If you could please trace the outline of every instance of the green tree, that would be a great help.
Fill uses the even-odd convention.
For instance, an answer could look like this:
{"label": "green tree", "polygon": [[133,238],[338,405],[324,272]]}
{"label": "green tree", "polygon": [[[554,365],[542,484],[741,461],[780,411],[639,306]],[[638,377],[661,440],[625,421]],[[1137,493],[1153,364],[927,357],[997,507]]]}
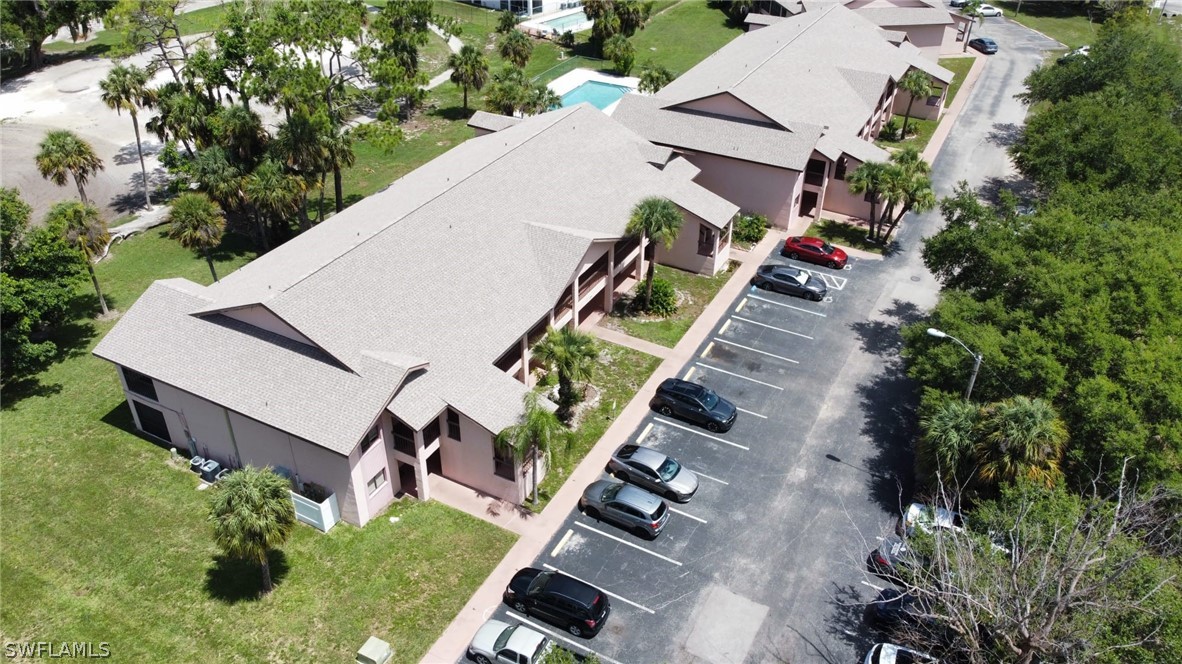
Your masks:
{"label": "green tree", "polygon": [[496,32],[503,34],[515,31],[518,21],[517,17],[513,11],[506,9],[498,13],[498,22]]}
{"label": "green tree", "polygon": [[910,118],[913,104],[917,98],[928,98],[932,93],[933,89],[930,76],[919,69],[911,69],[901,77],[898,83],[898,88],[910,94],[900,138],[905,139],[907,135],[908,123]]}
{"label": "green tree", "polygon": [[523,111],[528,114],[533,115],[541,114],[561,105],[561,97],[545,84],[539,83],[531,86],[528,90],[526,101]]}
{"label": "green tree", "polygon": [[502,67],[501,71],[493,74],[492,81],[485,94],[485,100],[486,106],[489,110],[503,115],[514,116],[528,106],[533,87],[523,71],[509,63],[505,63]]}
{"label": "green tree", "polygon": [[222,211],[217,204],[201,193],[182,193],[173,201],[166,221],[169,225],[168,233],[170,238],[177,240],[183,247],[202,254],[207,263],[214,281],[218,282],[218,278],[210,251],[221,243],[225,227],[225,223]]}
{"label": "green tree", "polygon": [[68,201],[55,204],[46,215],[46,224],[60,229],[67,244],[75,249],[84,260],[101,307],[102,315],[109,316],[109,310],[92,264],[104,253],[110,240],[106,222],[96,207],[85,203]]}
{"label": "green tree", "polygon": [[534,348],[534,354],[538,359],[557,372],[559,387],[558,402],[559,408],[557,414],[560,420],[569,423],[573,413],[573,407],[582,400],[581,395],[575,388],[576,382],[585,382],[591,380],[598,353],[594,338],[586,333],[568,326],[557,329],[548,327],[546,335]]}
{"label": "green tree", "polygon": [[244,105],[236,104],[219,108],[210,119],[211,129],[215,142],[225,150],[228,158],[235,166],[245,172],[250,172],[262,157],[270,139],[262,123],[260,116]]}
{"label": "green tree", "polygon": [[877,206],[886,177],[887,165],[880,162],[866,162],[861,164],[850,173],[847,182],[850,192],[856,194],[869,194],[870,214],[868,218],[868,238],[873,239],[877,237],[877,229],[878,223]]}
{"label": "green tree", "polygon": [[1067,439],[1065,426],[1052,405],[1043,400],[1018,396],[985,407],[981,419],[981,436],[975,447],[974,453],[979,463],[977,475],[982,483],[989,485],[1012,481],[1021,477],[1050,486],[1057,484],[1062,475],[1060,465]]}
{"label": "green tree", "polygon": [[301,193],[300,220],[301,228],[307,230],[311,225],[307,211],[307,188],[320,181],[322,175],[332,168],[327,139],[332,133],[331,121],[323,111],[311,115],[301,110],[292,114],[290,118],[280,126],[275,139],[272,144],[274,155],[296,174],[305,180],[306,186]]}
{"label": "green tree", "polygon": [[343,186],[343,168],[350,168],[355,164],[356,156],[353,147],[352,131],[346,128],[342,128],[324,138],[324,143],[329,163],[333,172],[334,186],[335,210],[338,214],[344,209]]}
{"label": "green tree", "polygon": [[188,174],[200,189],[227,209],[237,209],[243,202],[243,173],[231,161],[225,149],[215,145],[199,152],[194,160],[188,164]]}
{"label": "green tree", "polygon": [[921,434],[916,447],[916,461],[918,474],[933,489],[941,485],[948,487],[963,487],[969,478],[965,472],[971,465],[973,451],[977,436],[977,427],[980,416],[979,408],[970,402],[928,389],[921,403],[920,428]]}
{"label": "green tree", "polygon": [[642,66],[640,80],[638,88],[640,92],[652,94],[658,91],[676,78],[672,71],[661,65],[649,62]]}
{"label": "green tree", "polygon": [[[883,175],[881,189],[885,199],[883,214],[877,226],[880,236],[878,240],[884,244],[888,242],[893,231],[909,211],[925,212],[936,207],[937,202],[929,176],[930,166],[922,158],[916,148],[908,147],[893,153]],[[883,224],[886,224],[886,232],[882,232]]]}
{"label": "green tree", "polygon": [[[470,89],[479,92],[489,80],[489,68],[488,61],[480,50],[470,45],[464,45],[459,52],[452,54],[449,59],[447,65],[452,71],[450,77],[451,82],[461,87],[463,91],[463,107],[466,113],[468,109],[468,94]],[[502,15],[506,13],[512,16],[512,12],[503,12]]]}
{"label": "green tree", "polygon": [[66,243],[64,229],[57,220],[46,226],[29,229],[29,220],[32,210],[20,197],[16,188],[0,188],[0,348],[0,365],[3,383],[30,375],[57,356],[58,349],[49,332],[69,316],[70,303],[78,283],[83,279],[84,260],[80,254]]}
{"label": "green tree", "polygon": [[149,67],[153,72],[165,66],[169,69],[176,84],[181,85],[185,83],[181,74],[189,58],[188,47],[182,37],[178,23],[179,9],[186,0],[119,0],[105,15],[106,28],[123,32],[123,42],[116,50],[119,55],[127,56],[154,49],[152,63]]}
{"label": "green tree", "polygon": [[498,41],[498,51],[502,58],[512,63],[519,68],[524,68],[528,62],[532,54],[534,46],[529,37],[516,29],[503,34]]}
{"label": "green tree", "polygon": [[4,27],[5,40],[9,41],[18,34],[22,39],[17,43],[13,43],[12,47],[22,49],[26,55],[25,59],[35,70],[43,65],[43,45],[46,39],[63,27],[67,27],[73,39],[85,38],[89,33],[90,23],[99,18],[114,4],[107,0],[31,0],[26,2],[0,2],[0,22]]}
{"label": "green tree", "polygon": [[968,43],[970,40],[973,27],[979,22],[983,22],[984,18],[981,13],[982,0],[969,0],[961,9],[961,13],[970,19],[963,39],[962,52],[967,52]]}
{"label": "green tree", "polygon": [[296,518],[289,481],[268,468],[260,469],[249,466],[229,474],[216,484],[211,494],[209,517],[213,525],[214,540],[227,556],[258,563],[261,568],[264,594],[273,590],[268,553],[283,546],[295,528]]}
{"label": "green tree", "polygon": [[[640,238],[641,260],[643,265],[643,256],[647,243],[660,244],[667,249],[671,248],[681,228],[684,218],[679,208],[670,199],[659,197],[649,197],[642,200],[634,206],[626,231],[627,235]],[[654,259],[648,262],[644,304],[646,310],[651,306],[653,283],[655,271],[655,254]]]}
{"label": "green tree", "polygon": [[629,75],[635,60],[635,50],[628,38],[619,33],[610,38],[604,43],[603,50],[606,57],[611,60],[617,72],[623,76]]}
{"label": "green tree", "polygon": [[270,249],[270,238],[273,234],[272,229],[281,228],[288,231],[287,216],[293,214],[298,210],[306,184],[301,178],[288,174],[280,163],[272,159],[265,159],[244,179],[243,190],[246,200],[253,210],[263,252]]}
{"label": "green tree", "polygon": [[72,176],[83,204],[89,203],[84,188],[90,176],[104,169],[104,164],[94,151],[91,145],[69,130],[52,130],[47,132],[45,137],[39,146],[39,151],[35,158],[38,169],[42,176],[59,186],[64,186],[68,175]]}
{"label": "green tree", "polygon": [[134,65],[116,65],[100,83],[102,101],[110,108],[121,114],[122,110],[128,110],[132,122],[136,138],[137,152],[140,161],[145,203],[145,208],[151,208],[150,189],[143,153],[138,114],[139,109],[154,105],[155,92],[147,87],[148,75],[146,71]]}
{"label": "green tree", "polygon": [[528,455],[532,460],[533,472],[532,501],[536,505],[538,501],[538,458],[540,454],[550,454],[559,437],[565,433],[565,428],[556,416],[541,400],[536,392],[528,391],[523,397],[523,412],[518,423],[506,428],[496,438],[495,444],[504,449],[512,450],[515,458],[519,464]]}

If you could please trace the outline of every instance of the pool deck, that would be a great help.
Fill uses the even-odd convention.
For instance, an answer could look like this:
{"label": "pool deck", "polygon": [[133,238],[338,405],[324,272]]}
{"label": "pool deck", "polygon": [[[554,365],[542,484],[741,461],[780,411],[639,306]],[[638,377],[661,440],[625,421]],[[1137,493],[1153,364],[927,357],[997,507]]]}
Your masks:
{"label": "pool deck", "polygon": [[546,14],[541,14],[533,16],[519,24],[518,28],[529,34],[539,36],[558,35],[564,32],[581,32],[590,29],[593,25],[593,21],[589,20],[559,28],[547,24],[547,22],[573,15],[584,13],[582,6]]}
{"label": "pool deck", "polygon": [[[563,96],[586,82],[591,81],[628,88],[631,92],[635,92],[639,85],[639,77],[623,77],[604,74],[594,70],[579,68],[566,73],[548,84],[549,88],[557,94]],[[618,101],[605,108],[603,112],[608,115],[612,114],[619,102]]]}

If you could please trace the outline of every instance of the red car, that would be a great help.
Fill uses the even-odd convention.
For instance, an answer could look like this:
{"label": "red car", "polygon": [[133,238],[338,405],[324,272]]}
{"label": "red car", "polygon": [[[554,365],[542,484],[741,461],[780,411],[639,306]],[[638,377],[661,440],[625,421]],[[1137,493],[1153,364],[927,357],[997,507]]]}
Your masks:
{"label": "red car", "polygon": [[848,258],[846,253],[841,249],[829,244],[821,238],[796,236],[787,238],[781,251],[782,255],[794,260],[800,260],[837,269],[844,268]]}

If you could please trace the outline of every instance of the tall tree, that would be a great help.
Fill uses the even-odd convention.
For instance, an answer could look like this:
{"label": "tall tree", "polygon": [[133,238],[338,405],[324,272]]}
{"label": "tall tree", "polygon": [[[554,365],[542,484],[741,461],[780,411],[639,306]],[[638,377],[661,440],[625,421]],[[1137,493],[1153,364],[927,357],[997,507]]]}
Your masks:
{"label": "tall tree", "polygon": [[218,205],[203,194],[190,192],[179,195],[172,203],[166,222],[169,226],[168,233],[170,238],[177,240],[182,246],[202,254],[207,262],[212,277],[215,282],[219,281],[210,251],[221,243],[225,227],[224,217]]}
{"label": "tall tree", "polygon": [[635,49],[631,42],[621,34],[615,34],[604,43],[603,52],[606,57],[611,60],[616,71],[623,76],[629,76],[635,60]]}
{"label": "tall tree", "polygon": [[1065,426],[1052,405],[1043,400],[1018,396],[987,406],[984,410],[981,423],[982,435],[974,451],[979,463],[978,476],[982,483],[989,485],[1013,481],[1021,477],[1052,487],[1063,477],[1060,466],[1067,439]]}
{"label": "tall tree", "polygon": [[137,152],[140,161],[145,204],[145,208],[151,208],[150,187],[143,153],[138,114],[140,108],[151,106],[155,103],[155,91],[147,87],[148,75],[146,71],[134,65],[116,65],[100,83],[102,101],[110,108],[121,114],[122,110],[128,110],[132,122],[136,138]]}
{"label": "tall tree", "polygon": [[520,463],[527,455],[531,458],[533,467],[532,500],[536,506],[538,500],[538,458],[541,453],[549,454],[560,436],[565,432],[565,428],[553,412],[543,404],[536,392],[530,391],[523,396],[524,409],[519,422],[506,428],[496,437],[495,444],[513,451],[515,459]]}
{"label": "tall tree", "polygon": [[598,351],[594,338],[590,335],[567,325],[559,329],[549,328],[545,337],[534,347],[534,353],[537,358],[557,372],[559,384],[559,419],[569,423],[573,412],[573,408],[581,399],[575,388],[575,382],[591,380]]}
{"label": "tall tree", "polygon": [[225,150],[230,161],[243,171],[248,172],[253,169],[263,155],[270,138],[266,131],[258,114],[252,111],[244,105],[239,104],[221,107],[215,112],[210,121],[211,129],[216,144]]}
{"label": "tall tree", "polygon": [[977,439],[977,425],[980,418],[979,407],[969,402],[930,391],[922,401],[920,423],[921,436],[916,447],[916,461],[918,473],[933,489],[940,485],[947,487],[963,487],[969,478],[965,471],[971,463],[974,445]]}
{"label": "tall tree", "polygon": [[489,79],[489,66],[487,60],[482,52],[472,45],[464,45],[459,52],[452,54],[449,59],[447,65],[452,71],[450,78],[451,82],[461,87],[463,91],[463,107],[466,113],[468,109],[468,94],[470,90],[481,91]]}
{"label": "tall tree", "polygon": [[323,138],[328,160],[333,172],[335,203],[335,212],[340,213],[343,209],[343,169],[354,166],[356,158],[353,148],[352,131],[347,128],[342,128]]}
{"label": "tall tree", "polygon": [[868,236],[871,240],[877,237],[877,227],[878,221],[877,208],[887,169],[886,164],[879,162],[866,162],[861,164],[850,173],[847,182],[850,192],[856,194],[868,194],[870,209],[870,214],[868,220]]}
{"label": "tall tree", "polygon": [[301,194],[300,216],[302,229],[307,230],[311,225],[308,215],[306,189],[320,180],[322,175],[332,168],[326,139],[332,134],[331,122],[323,111],[310,115],[302,110],[295,113],[280,126],[273,144],[274,155],[283,162],[295,173],[304,179],[306,183],[305,189]]}
{"label": "tall tree", "polygon": [[[915,147],[909,147],[892,153],[882,181],[882,189],[885,199],[883,214],[878,225],[880,236],[879,240],[884,244],[888,242],[892,233],[905,215],[911,211],[925,212],[934,208],[937,203],[929,176],[930,167]],[[883,224],[886,224],[886,232],[882,233]]]}
{"label": "tall tree", "polygon": [[198,188],[227,209],[237,209],[243,202],[243,175],[241,170],[232,163],[225,149],[215,145],[200,152],[194,160],[188,164],[189,174],[193,182]]}
{"label": "tall tree", "polygon": [[55,204],[46,215],[46,225],[60,228],[67,243],[77,251],[84,259],[104,317],[110,313],[94,269],[94,262],[105,251],[110,239],[108,228],[98,209],[92,205],[78,202],[67,201]]}
{"label": "tall tree", "polygon": [[178,86],[185,83],[181,73],[189,57],[188,48],[181,34],[177,19],[186,0],[119,0],[106,15],[106,28],[123,31],[124,40],[117,50],[118,54],[130,56],[154,48],[152,71],[167,66]]}
{"label": "tall tree", "polygon": [[518,30],[513,30],[503,34],[498,41],[498,51],[501,57],[512,63],[519,68],[524,68],[531,57],[534,45],[528,36]]}
{"label": "tall tree", "polygon": [[[642,200],[634,206],[631,216],[626,228],[626,235],[640,238],[640,259],[643,265],[643,255],[646,249],[646,244],[662,244],[667,249],[671,248],[680,230],[684,218],[679,208],[669,199],[661,197],[649,197]],[[648,261],[644,305],[645,309],[650,308],[655,270],[655,252],[652,260]]]}
{"label": "tall tree", "polygon": [[73,40],[88,36],[91,22],[99,18],[114,4],[113,0],[29,0],[22,2],[0,2],[0,24],[5,25],[4,32],[8,38],[19,34],[22,38],[20,43],[12,44],[17,48],[22,48],[27,54],[26,60],[35,70],[43,65],[43,45],[46,39],[63,27],[67,27]]}
{"label": "tall tree", "polygon": [[651,94],[656,92],[673,81],[676,77],[671,71],[662,65],[656,64],[649,62],[642,65],[640,80],[638,88],[640,92]]}
{"label": "tall tree", "polygon": [[513,11],[506,9],[498,13],[498,20],[496,32],[504,34],[515,30],[518,22],[517,16]]}
{"label": "tall tree", "polygon": [[909,94],[908,104],[900,136],[901,140],[906,138],[908,126],[914,101],[918,98],[928,98],[932,93],[933,89],[930,76],[919,69],[911,69],[901,77],[898,83],[898,88]]}
{"label": "tall tree", "polygon": [[261,570],[264,593],[269,593],[273,588],[268,557],[269,552],[284,545],[295,527],[296,519],[289,481],[268,468],[259,469],[249,466],[229,474],[216,484],[211,497],[209,518],[213,524],[214,538],[218,546],[229,556],[259,563]]}
{"label": "tall tree", "polygon": [[299,209],[306,183],[303,179],[287,173],[281,164],[273,159],[264,159],[244,181],[244,195],[253,210],[263,251],[270,250],[270,237],[274,235],[281,238],[288,231],[287,216],[293,214]]}
{"label": "tall tree", "polygon": [[970,39],[974,25],[979,21],[983,21],[983,17],[981,11],[982,0],[969,0],[961,9],[961,13],[970,19],[963,39],[962,52],[967,52],[968,43]]}
{"label": "tall tree", "polygon": [[43,177],[50,180],[58,186],[65,186],[67,174],[72,177],[78,189],[80,199],[83,204],[89,203],[84,188],[90,176],[104,169],[104,165],[90,144],[68,130],[52,130],[47,132],[45,138],[39,145],[39,151],[35,158],[38,169]]}

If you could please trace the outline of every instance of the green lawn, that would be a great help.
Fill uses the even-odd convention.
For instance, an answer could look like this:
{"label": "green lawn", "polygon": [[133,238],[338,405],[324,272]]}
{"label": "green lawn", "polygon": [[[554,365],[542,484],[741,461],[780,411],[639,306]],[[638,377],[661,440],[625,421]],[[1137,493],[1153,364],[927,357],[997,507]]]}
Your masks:
{"label": "green lawn", "polygon": [[883,253],[883,245],[867,240],[867,227],[844,223],[829,219],[822,219],[811,224],[805,234],[806,236],[819,237],[839,246],[848,247],[879,254]]}
{"label": "green lawn", "polygon": [[[118,30],[101,30],[95,34],[95,39],[89,41],[76,43],[66,42],[53,42],[44,45],[44,52],[57,54],[64,53],[84,52],[88,56],[104,56],[112,49],[123,42],[124,34]],[[220,27],[225,11],[223,4],[179,15],[176,22],[183,36],[191,35],[214,31]]]}
{"label": "green lawn", "polygon": [[447,69],[447,63],[451,53],[446,41],[438,35],[432,32],[428,38],[428,43],[420,49],[420,71],[424,72],[429,78],[433,78]]}
{"label": "green lawn", "polygon": [[975,60],[973,57],[949,57],[939,59],[939,65],[953,72],[955,77],[949,87],[945,103],[945,107],[950,107],[964,82]]}
{"label": "green lawn", "polygon": [[[87,281],[79,291],[88,311],[62,334],[70,354],[30,382],[4,388],[1,499],[5,530],[0,542],[0,630],[6,638],[27,641],[106,641],[113,656],[123,661],[292,662],[348,661],[370,633],[393,643],[397,661],[418,661],[512,544],[514,535],[436,503],[398,503],[389,514],[403,517],[396,526],[381,517],[362,530],[342,524],[326,535],[301,525],[272,564],[278,588],[265,599],[256,599],[258,570],[219,558],[205,517],[206,497],[188,471],[170,466],[167,451],[131,433],[132,421],[112,366],[88,354],[98,338],[114,324],[91,319],[97,305]],[[154,278],[181,276],[206,285],[211,280],[205,262],[153,230],[115,246],[114,257],[97,265],[98,276],[113,306],[125,310]],[[241,239],[232,238],[215,256],[219,273],[225,275],[254,256]]]}
{"label": "green lawn", "polygon": [[[636,73],[646,61],[665,66],[677,75],[682,74],[742,33],[742,28],[728,25],[726,16],[721,10],[708,7],[707,3],[696,0],[689,0],[676,5],[653,17],[643,30],[636,33],[631,39],[636,51]],[[589,33],[580,33],[580,39],[584,41]],[[588,55],[599,55],[592,53],[584,53]]]}
{"label": "green lawn", "polygon": [[629,335],[671,348],[675,346],[730,277],[733,269],[727,269],[712,277],[695,274],[662,265],[656,265],[656,277],[670,281],[682,299],[678,312],[671,317],[659,319],[633,316],[627,313],[630,304],[637,291],[620,299],[611,315],[605,319],[604,324],[622,331]]}
{"label": "green lawn", "polygon": [[[882,136],[875,140],[875,144],[883,148],[898,149],[908,147],[914,147],[920,151],[924,150],[938,126],[937,121],[912,118],[907,122],[908,137],[903,140],[889,140]],[[898,126],[902,128],[903,116],[897,116]]]}
{"label": "green lawn", "polygon": [[[1021,3],[1020,13],[1017,2],[1003,0],[991,3],[1005,10],[1005,18],[1014,20],[1025,26],[1038,31],[1062,43],[1069,48],[1076,48],[1093,42],[1097,31],[1104,18],[1104,12],[1096,6],[1083,3],[1057,2],[1036,2],[1028,0]],[[988,34],[990,18],[986,20],[980,29],[983,33]]]}
{"label": "green lawn", "polygon": [[527,502],[526,506],[539,513],[561,488],[573,470],[582,460],[661,362],[659,358],[621,346],[604,342],[597,342],[600,350],[600,359],[595,368],[591,383],[601,390],[600,401],[592,411],[584,415],[577,430],[569,434],[565,449],[552,454],[552,466],[539,487],[539,502],[536,507]]}

